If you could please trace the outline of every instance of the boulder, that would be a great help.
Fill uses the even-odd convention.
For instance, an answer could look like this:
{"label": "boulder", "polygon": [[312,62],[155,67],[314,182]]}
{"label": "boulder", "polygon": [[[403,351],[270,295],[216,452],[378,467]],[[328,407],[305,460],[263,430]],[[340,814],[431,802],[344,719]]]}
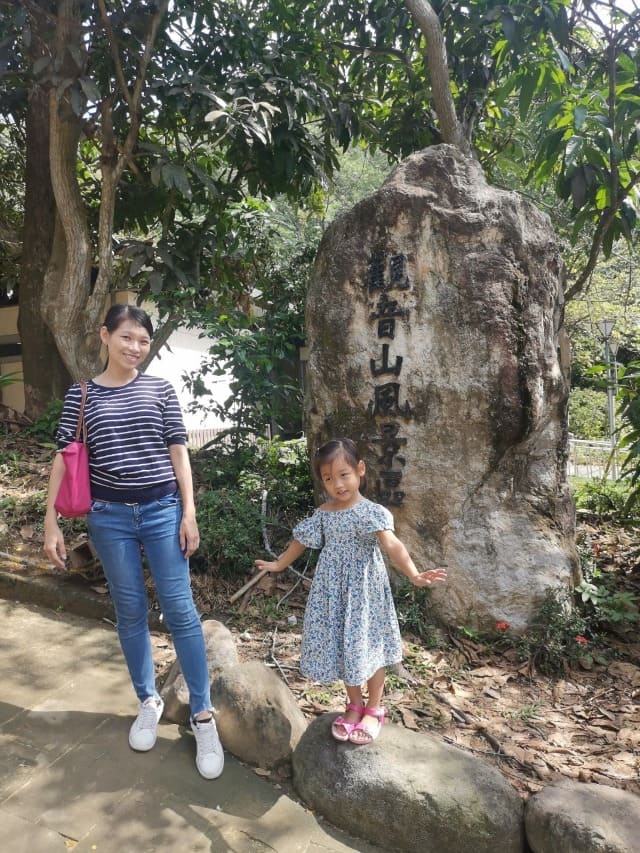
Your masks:
{"label": "boulder", "polygon": [[238,758],[252,765],[266,769],[281,769],[290,763],[292,752],[306,728],[306,720],[289,688],[265,665],[257,661],[250,661],[239,665],[222,669],[212,682],[212,699],[217,710],[216,721],[221,741],[224,747]]}
{"label": "boulder", "polygon": [[293,783],[296,791],[310,807],[322,813],[330,822],[387,850],[417,853],[524,853],[523,805],[518,795],[500,773],[484,762],[455,747],[444,744],[427,735],[414,733],[393,725],[386,726],[377,740],[366,746],[338,743],[331,737],[330,726],[336,715],[326,714],[310,724],[293,753]]}
{"label": "boulder", "polygon": [[625,791],[606,786],[564,780],[556,784],[545,787],[528,801],[525,811],[525,822],[527,841],[533,853],[637,853],[640,849],[640,798]]}
{"label": "boulder", "polygon": [[[202,623],[209,673],[212,680],[223,667],[236,665],[239,660],[233,636],[223,624],[216,620],[207,620]],[[189,692],[178,660],[176,659],[171,667],[160,692],[165,704],[163,715],[163,719],[180,724],[188,724],[190,719]]]}
{"label": "boulder", "polygon": [[443,144],[411,155],[394,170],[383,186],[329,226],[319,249],[309,287],[306,322],[308,347],[306,425],[311,451],[328,438],[347,436],[356,441],[367,463],[370,497],[392,509],[398,533],[421,568],[448,565],[448,584],[432,591],[433,612],[444,622],[484,629],[506,620],[514,631],[524,631],[549,588],[570,586],[579,576],[574,539],[574,511],[566,475],[569,366],[567,338],[562,326],[564,273],[560,250],[548,217],[518,194],[488,186],[478,162]]}

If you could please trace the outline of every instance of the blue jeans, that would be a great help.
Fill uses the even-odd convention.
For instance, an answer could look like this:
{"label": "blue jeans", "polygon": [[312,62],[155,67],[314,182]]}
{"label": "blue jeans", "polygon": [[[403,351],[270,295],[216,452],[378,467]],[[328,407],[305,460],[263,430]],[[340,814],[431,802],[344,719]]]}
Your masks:
{"label": "blue jeans", "polygon": [[209,675],[202,627],[192,596],[188,562],[179,546],[179,529],[182,516],[182,505],[178,493],[146,503],[129,505],[120,503],[95,500],[87,517],[89,533],[103,567],[115,608],[118,635],[135,691],[140,701],[156,694],[154,665],[148,622],[148,603],[144,580],[141,547],[148,562],[166,624],[172,635],[178,659],[189,690],[192,716],[211,708]]}

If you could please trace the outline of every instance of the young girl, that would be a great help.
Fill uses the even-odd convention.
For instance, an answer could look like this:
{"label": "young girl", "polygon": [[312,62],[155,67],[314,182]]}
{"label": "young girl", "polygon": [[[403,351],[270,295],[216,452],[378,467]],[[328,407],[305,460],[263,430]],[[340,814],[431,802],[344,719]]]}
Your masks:
{"label": "young girl", "polygon": [[[86,525],[100,559],[115,607],[119,640],[139,702],[138,714],[129,731],[130,748],[143,752],[153,748],[164,703],[156,691],[154,665],[148,623],[148,605],[140,549],[144,548],[167,625],[171,633],[190,695],[191,725],[196,741],[196,767],[202,776],[211,780],[222,774],[224,758],[211,707],[209,675],[202,626],[192,598],[188,560],[199,544],[191,472],[183,421],[176,394],[170,382],[138,372],[138,366],[149,353],[153,328],[148,316],[141,308],[119,304],[109,308],[99,335],[109,354],[104,372],[89,381],[85,415],[88,437],[92,504]],[[66,468],[61,454],[57,454],[52,465],[45,521],[44,550],[54,564],[64,569],[66,551],[54,504]],[[59,450],[74,440],[81,400],[81,388],[75,383],[67,393],[57,435]]]}
{"label": "young girl", "polygon": [[[446,580],[446,572],[443,567],[419,573],[405,547],[393,532],[393,517],[387,509],[364,498],[365,464],[352,440],[331,440],[319,448],[313,461],[313,469],[328,498],[311,517],[298,524],[293,531],[293,540],[277,561],[255,560],[256,566],[262,570],[281,572],[309,548],[322,548],[309,595],[304,619],[300,670],[307,678],[326,683],[340,679],[345,682],[347,697],[346,713],[334,721],[331,732],[336,740],[362,744],[370,743],[379,735],[386,710],[381,707],[386,667],[402,660],[402,644],[388,577],[379,544],[396,566],[418,587]],[[365,706],[361,686],[366,680],[368,697]]]}

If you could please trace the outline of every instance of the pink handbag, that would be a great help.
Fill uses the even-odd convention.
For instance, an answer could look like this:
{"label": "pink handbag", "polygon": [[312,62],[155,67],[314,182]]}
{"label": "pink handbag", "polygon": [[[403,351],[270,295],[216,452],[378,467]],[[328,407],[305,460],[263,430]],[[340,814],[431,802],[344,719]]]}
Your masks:
{"label": "pink handbag", "polygon": [[84,515],[89,511],[91,504],[90,483],[86,425],[84,419],[84,412],[87,394],[87,384],[84,380],[80,385],[82,394],[75,439],[61,451],[65,465],[65,473],[56,498],[54,506],[58,513],[66,518],[72,518]]}

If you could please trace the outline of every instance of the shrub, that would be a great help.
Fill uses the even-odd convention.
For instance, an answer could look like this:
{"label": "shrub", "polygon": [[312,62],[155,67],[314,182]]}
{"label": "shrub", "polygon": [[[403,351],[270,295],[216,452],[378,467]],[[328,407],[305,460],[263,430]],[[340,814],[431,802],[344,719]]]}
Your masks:
{"label": "shrub", "polygon": [[199,551],[192,560],[194,567],[230,578],[246,574],[255,558],[264,555],[263,526],[267,533],[270,545],[279,554],[289,542],[293,525],[313,509],[313,491],[305,440],[296,439],[287,442],[259,440],[254,444],[231,450],[222,443],[193,457],[194,476],[198,492],[196,504],[201,540]]}
{"label": "shrub", "polygon": [[49,403],[44,413],[33,422],[33,424],[25,428],[25,433],[33,436],[37,439],[48,441],[54,441],[58,425],[62,412],[63,404],[62,400],[56,399]]}
{"label": "shrub", "polygon": [[621,575],[617,572],[604,572],[598,565],[594,549],[589,537],[580,537],[577,543],[583,577],[583,581],[575,590],[579,608],[588,621],[590,630],[594,633],[598,631],[608,631],[612,629],[626,628],[640,620],[638,609],[638,597],[625,589],[620,588]]}
{"label": "shrub", "polygon": [[575,486],[573,494],[577,509],[591,513],[600,520],[608,520],[621,525],[637,520],[637,512],[630,505],[631,485],[628,479],[614,481],[608,480],[590,480],[581,482]]}
{"label": "shrub", "polygon": [[439,643],[437,631],[434,626],[431,611],[430,590],[426,588],[419,588],[405,582],[401,582],[392,584],[392,591],[399,624],[402,634],[411,634],[421,639],[424,647],[429,648],[436,647]]}
{"label": "shrub", "polygon": [[568,414],[569,429],[578,438],[590,440],[596,440],[606,438],[609,430],[608,421],[607,396],[606,391],[600,391],[589,388],[582,388],[576,387],[570,391]]}
{"label": "shrub", "polygon": [[526,634],[517,639],[517,647],[522,657],[530,661],[531,666],[548,675],[558,675],[565,671],[568,665],[576,664],[588,654],[587,649],[589,641],[585,635],[588,631],[588,623],[574,606],[569,592],[561,587],[556,589],[548,589],[542,602],[530,625]]}
{"label": "shrub", "polygon": [[201,540],[197,554],[190,559],[195,570],[212,570],[225,577],[232,577],[245,574],[251,569],[253,559],[258,555],[261,543],[261,526],[262,518],[259,505],[251,502],[250,498],[238,491],[225,489],[206,492],[197,499],[197,514]]}

